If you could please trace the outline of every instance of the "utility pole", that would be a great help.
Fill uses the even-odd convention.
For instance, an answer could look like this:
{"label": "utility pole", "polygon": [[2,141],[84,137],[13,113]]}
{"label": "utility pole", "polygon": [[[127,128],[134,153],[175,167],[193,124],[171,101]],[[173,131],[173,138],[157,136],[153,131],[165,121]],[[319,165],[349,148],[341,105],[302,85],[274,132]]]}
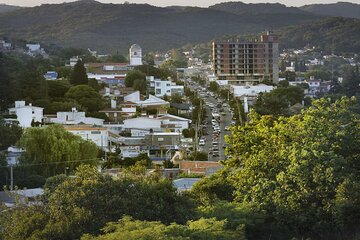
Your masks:
{"label": "utility pole", "polygon": [[241,114],[241,110],[239,104],[239,99],[237,98],[235,98],[237,107],[238,109],[238,113],[240,124],[241,126],[245,125],[243,123],[243,120]]}
{"label": "utility pole", "polygon": [[13,165],[10,165],[10,191],[13,191],[14,187],[13,178]]}
{"label": "utility pole", "polygon": [[199,110],[198,111],[197,122],[195,126],[195,135],[194,148],[195,154],[197,154],[198,146],[198,139],[199,125],[201,121],[202,107],[202,100],[200,100]]}

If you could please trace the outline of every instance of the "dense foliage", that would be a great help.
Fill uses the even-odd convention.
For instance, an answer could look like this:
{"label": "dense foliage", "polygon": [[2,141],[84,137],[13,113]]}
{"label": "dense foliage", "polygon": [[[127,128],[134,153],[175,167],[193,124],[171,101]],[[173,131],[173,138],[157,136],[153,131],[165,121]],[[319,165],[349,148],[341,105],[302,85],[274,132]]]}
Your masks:
{"label": "dense foliage", "polygon": [[40,206],[36,205],[27,207],[20,205],[16,206],[13,211],[7,211],[0,215],[1,235],[3,240],[42,239],[54,239],[69,240],[78,239],[85,233],[98,234],[108,221],[116,221],[124,215],[129,215],[136,219],[150,221],[160,221],[165,224],[169,224],[173,222],[184,223],[194,214],[192,202],[176,192],[170,181],[145,176],[145,168],[136,171],[136,176],[129,171],[125,176],[115,179],[99,174],[96,168],[82,166],[77,169],[75,177],[54,179],[48,185],[52,188],[46,190],[44,205]]}
{"label": "dense foliage", "polygon": [[328,99],[323,99],[313,102],[313,106],[301,114],[290,117],[261,116],[254,113],[250,113],[250,121],[243,127],[233,128],[232,135],[226,140],[230,145],[227,151],[231,158],[225,162],[227,168],[232,169],[232,179],[235,189],[235,201],[242,203],[254,203],[266,211],[274,220],[274,227],[280,231],[283,239],[287,236],[306,237],[313,237],[317,239],[337,239],[342,236],[346,236],[349,240],[353,237],[360,221],[359,195],[354,191],[360,187],[359,168],[359,151],[360,135],[359,116],[353,113],[350,109],[356,100],[344,98],[333,103]]}
{"label": "dense foliage", "polygon": [[21,127],[18,126],[13,124],[6,124],[4,120],[0,118],[0,152],[1,150],[5,150],[9,147],[16,144],[17,142],[20,138],[22,134],[22,130]]}
{"label": "dense foliage", "polygon": [[259,94],[253,107],[256,112],[262,115],[276,115],[274,116],[283,115],[291,115],[290,107],[297,103],[302,103],[304,96],[304,89],[300,87],[296,86],[288,86],[286,87],[279,87],[267,93],[261,93]]}
{"label": "dense foliage", "polygon": [[159,222],[141,221],[132,219],[131,217],[124,217],[117,222],[108,223],[106,227],[103,230],[104,234],[96,237],[86,235],[81,238],[83,240],[104,240],[119,239],[136,240],[140,239],[157,240],[161,239],[178,240],[185,240],[189,239],[196,240],[245,240],[246,238],[243,229],[231,230],[226,230],[226,220],[216,220],[216,218],[208,218],[210,219],[203,218],[194,221],[190,221],[185,225],[181,225],[174,223],[167,226]]}
{"label": "dense foliage", "polygon": [[70,83],[74,85],[84,85],[88,84],[88,78],[87,76],[85,67],[82,61],[82,60],[79,59],[75,65],[72,72],[70,80]]}
{"label": "dense foliage", "polygon": [[[64,172],[65,168],[69,168],[70,171],[74,170],[76,166],[78,166],[83,163],[90,163],[94,164],[97,162],[98,148],[94,143],[84,140],[79,136],[77,136],[67,131],[61,125],[49,125],[49,126],[38,128],[32,128],[26,129],[19,142],[19,146],[20,146],[27,150],[20,160],[20,164],[19,168],[23,171],[28,171],[39,174],[43,176],[51,176],[62,173]],[[34,166],[32,167],[25,166],[29,164]],[[21,165],[25,165],[23,170]]]}
{"label": "dense foliage", "polygon": [[[237,34],[249,32],[257,32],[269,29],[301,23],[320,18],[309,14],[289,12],[278,13],[246,14],[236,15],[220,10],[204,8],[161,8],[144,4],[104,4],[94,1],[78,1],[73,3],[53,4],[47,4],[34,8],[28,8],[0,15],[0,32],[4,34],[34,41],[46,42],[51,39],[51,43],[55,42],[63,46],[88,47],[99,51],[127,53],[131,42],[138,42],[143,49],[152,50],[166,50],[184,45],[193,42],[199,42],[208,41],[215,36],[222,36],[228,34]],[[262,10],[264,6],[259,6],[257,10]]]}

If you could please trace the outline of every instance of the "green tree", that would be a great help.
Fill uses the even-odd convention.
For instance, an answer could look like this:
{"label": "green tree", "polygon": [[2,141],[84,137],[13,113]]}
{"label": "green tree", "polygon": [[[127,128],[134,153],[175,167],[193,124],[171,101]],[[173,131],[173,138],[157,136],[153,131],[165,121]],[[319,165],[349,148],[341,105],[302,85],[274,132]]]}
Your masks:
{"label": "green tree", "polygon": [[65,95],[66,98],[73,99],[75,100],[83,107],[89,112],[96,112],[100,110],[103,106],[103,101],[101,95],[91,87],[87,85],[79,85],[71,87]]}
{"label": "green tree", "polygon": [[233,193],[235,190],[235,188],[230,180],[229,176],[230,174],[226,171],[221,170],[215,174],[213,174],[202,179],[198,182],[192,187],[191,192],[199,201],[202,201],[204,197],[207,200],[220,199],[218,200],[232,201],[234,198]]}
{"label": "green tree", "polygon": [[170,102],[173,103],[183,103],[184,101],[181,95],[177,94],[173,94],[172,93]]}
{"label": "green tree", "polygon": [[213,92],[217,92],[219,89],[219,85],[215,82],[217,81],[212,81],[212,83],[211,81],[208,89]]}
{"label": "green tree", "polygon": [[27,62],[19,74],[17,82],[18,90],[19,90],[18,97],[26,100],[30,102],[38,99],[42,99],[47,98],[47,82],[43,76],[40,69],[41,65],[35,60],[32,60]]}
{"label": "green tree", "polygon": [[38,164],[42,167],[35,167],[30,170],[35,173],[48,177],[64,172],[65,168],[69,167],[70,171],[75,169],[75,167],[85,162],[95,164],[97,161],[98,148],[94,143],[84,140],[80,137],[68,132],[60,125],[50,125],[45,127],[30,128],[26,130],[19,141],[19,146],[26,150],[25,154],[20,159],[20,166],[30,164]]}
{"label": "green tree", "polygon": [[146,94],[147,89],[147,85],[146,80],[142,79],[136,79],[133,84],[133,89],[137,91],[140,91],[141,94]]}
{"label": "green tree", "polygon": [[126,57],[122,55],[118,54],[114,54],[116,55],[111,55],[107,57],[106,61],[108,62],[121,63],[126,63],[128,61]]}
{"label": "green tree", "polygon": [[244,228],[240,227],[235,231],[226,229],[226,220],[218,220],[214,218],[200,218],[199,220],[189,221],[186,225],[172,224],[167,226],[159,222],[149,221],[141,221],[132,219],[131,217],[125,216],[117,222],[108,223],[106,227],[103,230],[103,234],[96,237],[89,235],[85,235],[80,239],[85,240],[99,240],[122,239],[134,240],[141,239],[156,240],[160,239],[179,240],[184,240],[188,239],[195,240],[200,240],[204,239],[211,240],[245,240]]}
{"label": "green tree", "polygon": [[79,59],[75,65],[71,74],[70,83],[73,85],[87,85],[88,83],[88,79],[85,67],[82,61],[82,60]]}
{"label": "green tree", "polygon": [[126,87],[133,87],[134,84],[136,80],[144,80],[145,82],[145,74],[138,70],[133,70],[128,72],[125,79],[125,83]]}
{"label": "green tree", "polygon": [[301,87],[295,86],[289,86],[287,87],[279,87],[275,89],[268,93],[263,93],[259,94],[257,99],[254,105],[254,108],[256,112],[262,115],[289,115],[289,107],[297,103],[301,103],[304,97],[304,91]]}
{"label": "green tree", "polygon": [[359,94],[360,94],[360,78],[359,67],[357,66],[355,67],[348,67],[346,68],[342,84],[343,90],[347,96],[355,96]]}
{"label": "green tree", "polygon": [[[356,205],[358,195],[344,194],[347,195],[336,200],[337,195],[357,189],[359,183],[358,170],[360,166],[358,144],[360,140],[360,133],[359,116],[350,111],[351,106],[355,103],[355,99],[343,98],[332,103],[329,99],[322,99],[313,102],[313,106],[298,115],[287,117],[259,116],[253,112],[249,115],[250,121],[243,127],[234,128],[230,137],[226,137],[226,142],[230,144],[229,151],[231,158],[225,162],[227,169],[234,174],[230,178],[234,182],[236,201],[243,203],[255,203],[260,206],[276,219],[276,226],[293,234],[287,237],[307,237],[336,239],[337,233],[355,234],[348,222],[359,222],[359,209]],[[351,208],[353,218],[349,221],[340,217]],[[343,206],[344,202],[349,203],[346,207],[339,211],[339,204]]]}
{"label": "green tree", "polygon": [[0,152],[1,150],[5,150],[9,147],[16,144],[17,142],[20,138],[22,134],[22,128],[16,125],[12,124],[6,124],[2,118],[0,118]]}
{"label": "green tree", "polygon": [[66,92],[70,89],[71,86],[67,80],[59,80],[55,81],[48,81],[47,86],[48,84],[48,96],[51,98],[62,98],[64,97]]}
{"label": "green tree", "polygon": [[[170,181],[146,176],[144,169],[142,178],[135,178],[125,175],[116,179],[99,174],[97,167],[79,166],[74,177],[57,179],[50,189],[46,189],[46,194],[41,207],[23,208],[16,206],[14,210],[2,212],[0,219],[1,226],[7,226],[0,229],[0,235],[4,240],[13,239],[59,239],[66,240],[79,239],[84,233],[98,234],[106,223],[120,219],[124,215],[129,215],[136,219],[148,221],[160,221],[166,225],[175,222],[184,223],[195,214],[192,202],[177,192]],[[16,232],[20,237],[14,237]],[[21,214],[18,218],[16,214]]]}
{"label": "green tree", "polygon": [[295,81],[296,75],[296,73],[291,71],[285,71],[284,74],[285,79],[288,81]]}

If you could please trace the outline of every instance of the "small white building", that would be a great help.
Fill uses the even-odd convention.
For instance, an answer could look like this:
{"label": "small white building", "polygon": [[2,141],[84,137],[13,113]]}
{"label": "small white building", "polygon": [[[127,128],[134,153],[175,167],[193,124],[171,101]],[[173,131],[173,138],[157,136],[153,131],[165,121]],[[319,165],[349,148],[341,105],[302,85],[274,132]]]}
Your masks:
{"label": "small white building", "polygon": [[85,112],[78,112],[76,108],[72,108],[72,112],[57,112],[57,118],[49,118],[49,122],[66,125],[82,124],[95,125],[99,125],[99,126],[103,125],[104,121],[104,119],[94,118],[85,116]]}
{"label": "small white building", "polygon": [[91,141],[104,150],[108,149],[109,143],[109,136],[108,129],[103,127],[98,127],[87,125],[65,125],[64,127],[67,131],[72,133],[81,137],[85,140]]}
{"label": "small white building", "polygon": [[258,84],[260,85],[250,86],[238,86],[232,85],[230,86],[230,90],[234,96],[235,97],[248,96],[253,97],[257,96],[260,92],[269,92],[273,90],[274,88],[274,86],[270,86],[263,84]]}
{"label": "small white building", "polygon": [[30,52],[34,52],[42,50],[41,49],[41,48],[40,44],[26,44],[26,46]]}
{"label": "small white building", "polygon": [[148,118],[144,117],[140,117],[138,118],[132,118],[124,120],[123,128],[126,129],[145,129],[149,130],[151,129],[154,131],[160,131],[161,129],[161,121],[160,119]]}
{"label": "small white building", "polygon": [[182,132],[182,130],[190,128],[189,127],[190,122],[191,124],[191,120],[186,118],[181,117],[169,114],[167,114],[162,116],[157,118],[157,119],[161,120],[162,126],[166,126],[166,128],[170,129],[177,132]]}
{"label": "small white building", "polygon": [[13,108],[9,108],[9,114],[12,115],[16,115],[20,127],[25,128],[31,127],[31,123],[34,122],[42,123],[43,117],[43,108],[39,107],[32,106],[31,102],[30,104],[26,106],[25,101],[15,101],[15,107]]}
{"label": "small white building", "polygon": [[130,48],[129,51],[130,61],[130,65],[133,66],[137,66],[142,65],[142,51],[141,47],[137,44],[133,44]]}
{"label": "small white building", "polygon": [[154,88],[155,96],[158,97],[164,97],[165,95],[170,96],[173,94],[178,94],[182,96],[184,93],[184,86],[180,86],[175,84],[170,81],[164,81],[157,79],[155,80],[154,81]]}

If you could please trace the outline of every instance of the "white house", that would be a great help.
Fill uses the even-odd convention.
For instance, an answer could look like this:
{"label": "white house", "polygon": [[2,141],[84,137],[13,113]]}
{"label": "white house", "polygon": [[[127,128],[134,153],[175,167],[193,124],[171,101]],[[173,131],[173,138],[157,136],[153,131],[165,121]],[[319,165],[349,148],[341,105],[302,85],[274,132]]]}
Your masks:
{"label": "white house", "polygon": [[126,129],[146,129],[148,130],[152,129],[154,131],[160,131],[161,129],[161,124],[162,124],[160,119],[148,118],[144,117],[141,117],[137,118],[132,118],[124,120],[123,128]]}
{"label": "white house", "polygon": [[263,84],[258,84],[260,85],[250,86],[237,86],[231,85],[230,88],[231,91],[234,96],[235,97],[248,96],[253,97],[257,96],[260,92],[269,92],[273,90],[274,88],[274,86],[270,86]]}
{"label": "white house", "polygon": [[26,46],[30,52],[33,52],[40,51],[41,48],[40,44],[26,44]]}
{"label": "white house", "polygon": [[65,130],[81,137],[85,140],[87,140],[91,141],[97,145],[99,147],[105,150],[109,145],[109,135],[108,130],[107,128],[91,126],[87,125],[68,125],[64,126]]}
{"label": "white house", "polygon": [[78,112],[76,108],[72,108],[72,112],[57,112],[57,118],[51,118],[50,117],[49,122],[60,124],[69,125],[80,124],[80,123],[84,124],[93,125],[103,125],[104,121],[103,119],[88,117],[85,116],[85,112]]}
{"label": "white house", "polygon": [[155,96],[157,97],[161,97],[166,96],[164,95],[171,96],[172,94],[176,94],[183,95],[184,93],[184,86],[179,86],[174,83],[170,82],[172,81],[167,81],[155,80],[154,83],[154,88]]}
{"label": "white house", "polygon": [[15,107],[13,108],[9,108],[9,114],[12,115],[16,115],[20,127],[25,128],[31,127],[31,123],[33,122],[37,122],[41,123],[43,119],[43,108],[39,107],[32,106],[31,102],[30,104],[26,106],[25,101],[15,101]]}
{"label": "white house", "polygon": [[124,102],[131,103],[133,103],[142,108],[151,109],[155,109],[157,110],[157,114],[165,114],[167,113],[167,109],[170,105],[170,103],[162,99],[152,95],[149,95],[148,99],[144,100],[141,100],[139,91],[135,92],[125,96],[124,98]]}
{"label": "white house", "polygon": [[169,114],[167,114],[162,116],[157,118],[157,119],[161,120],[163,126],[167,126],[167,128],[173,130],[173,131],[182,132],[182,130],[190,128],[189,127],[190,122],[191,124],[191,120],[177,116]]}

